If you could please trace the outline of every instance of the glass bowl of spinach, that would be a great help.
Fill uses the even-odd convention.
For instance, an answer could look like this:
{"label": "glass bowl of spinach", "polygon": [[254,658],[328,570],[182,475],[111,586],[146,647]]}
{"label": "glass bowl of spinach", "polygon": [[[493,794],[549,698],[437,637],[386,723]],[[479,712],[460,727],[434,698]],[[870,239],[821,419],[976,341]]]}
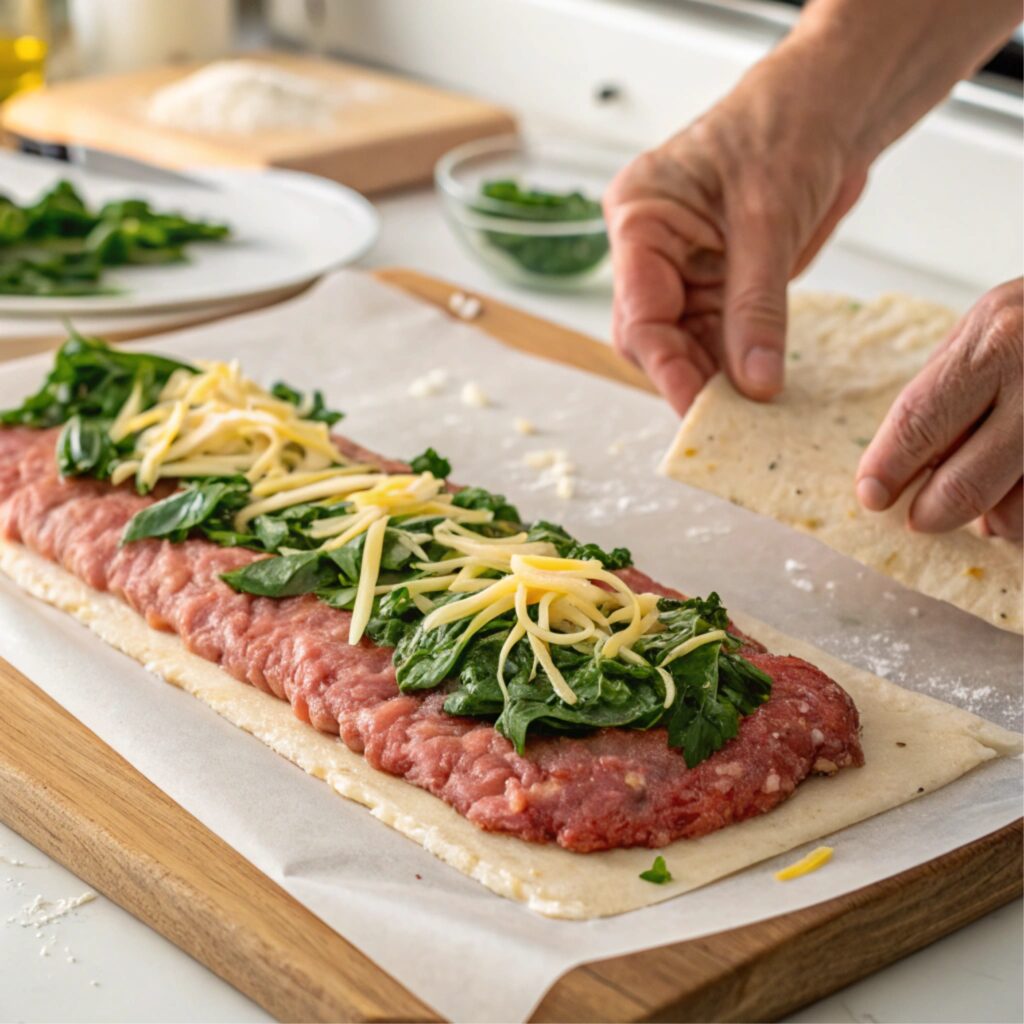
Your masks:
{"label": "glass bowl of spinach", "polygon": [[448,222],[459,239],[488,269],[504,279],[527,286],[550,289],[572,289],[607,280],[609,245],[600,199],[617,165],[609,154],[553,144],[527,143],[513,136],[472,142],[448,153],[436,166],[435,180]]}

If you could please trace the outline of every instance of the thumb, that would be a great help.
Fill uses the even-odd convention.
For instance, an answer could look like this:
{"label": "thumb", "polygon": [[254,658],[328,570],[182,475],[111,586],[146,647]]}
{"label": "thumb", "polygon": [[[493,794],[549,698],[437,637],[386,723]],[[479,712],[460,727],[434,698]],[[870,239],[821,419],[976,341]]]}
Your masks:
{"label": "thumb", "polygon": [[781,391],[783,385],[786,330],[786,292],[792,261],[782,232],[767,226],[751,225],[729,233],[727,241],[727,259],[723,326],[724,364],[733,383],[743,395],[765,402]]}

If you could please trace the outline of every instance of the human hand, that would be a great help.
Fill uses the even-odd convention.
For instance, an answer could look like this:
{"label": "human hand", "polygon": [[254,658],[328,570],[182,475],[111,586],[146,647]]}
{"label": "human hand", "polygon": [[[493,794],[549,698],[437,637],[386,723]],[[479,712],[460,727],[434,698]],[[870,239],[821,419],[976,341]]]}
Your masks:
{"label": "human hand", "polygon": [[917,376],[900,393],[862,458],[857,472],[857,495],[864,507],[877,512],[891,506],[922,471],[931,466],[934,470],[914,499],[908,514],[910,528],[929,533],[949,531],[980,517],[983,531],[1018,540],[1022,537],[1022,461],[1024,457],[1024,407],[1022,403],[1022,366],[1024,359],[1024,278],[992,288],[960,321]]}
{"label": "human hand", "polygon": [[782,388],[786,283],[810,261],[858,196],[872,160],[945,96],[956,81],[972,73],[1020,22],[1020,0],[902,0],[817,0],[807,5],[793,30],[769,55],[753,67],[730,94],[690,128],[631,163],[613,182],[605,201],[615,270],[614,339],[617,349],[639,364],[680,414],[685,411],[710,374],[723,367],[741,393],[765,401]]}
{"label": "human hand", "polygon": [[798,52],[777,53],[758,64],[729,96],[688,129],[633,161],[614,179],[604,202],[610,232],[615,282],[613,337],[616,349],[639,365],[680,415],[684,413],[709,377],[722,367],[743,395],[767,401],[783,387],[787,282],[808,264],[864,187],[867,163],[836,135],[832,96],[806,81],[808,64]]}

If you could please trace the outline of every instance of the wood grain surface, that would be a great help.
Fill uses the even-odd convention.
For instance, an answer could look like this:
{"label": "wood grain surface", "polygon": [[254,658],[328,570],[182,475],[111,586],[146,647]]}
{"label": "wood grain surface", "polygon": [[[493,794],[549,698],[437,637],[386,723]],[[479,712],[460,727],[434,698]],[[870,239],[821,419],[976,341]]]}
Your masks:
{"label": "wood grain surface", "polygon": [[199,166],[278,167],[318,174],[370,194],[430,181],[436,161],[451,148],[471,140],[515,132],[515,121],[509,113],[489,103],[339,61],[271,52],[244,55],[315,81],[339,97],[338,113],[330,126],[240,134],[190,132],[151,123],[144,116],[146,98],[201,66],[185,65],[73,80],[14,97],[2,107],[3,128],[11,135],[49,144],[83,145],[168,167],[183,168]]}
{"label": "wood grain surface", "polygon": [[[17,671],[0,658],[0,819],[282,1020],[345,1021],[437,1020],[436,1014],[192,817]],[[1020,821],[938,859],[838,899],[735,931],[578,967],[558,981],[540,1003],[533,1019],[540,1021],[737,1021],[774,1019],[888,964],[1015,898],[1022,891],[1022,829]],[[634,384],[646,383],[606,346],[485,298],[477,326],[515,348]],[[380,278],[444,309],[454,287],[408,270],[379,271]]]}

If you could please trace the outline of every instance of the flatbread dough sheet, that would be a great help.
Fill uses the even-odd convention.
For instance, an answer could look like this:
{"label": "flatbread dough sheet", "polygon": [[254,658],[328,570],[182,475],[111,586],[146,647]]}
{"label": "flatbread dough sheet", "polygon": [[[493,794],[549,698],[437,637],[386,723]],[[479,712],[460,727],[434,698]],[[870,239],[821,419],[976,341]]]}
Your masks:
{"label": "flatbread dough sheet", "polygon": [[972,527],[941,535],[914,534],[904,527],[908,498],[884,514],[862,510],[854,493],[855,472],[862,453],[894,399],[956,322],[955,314],[942,306],[891,294],[863,304],[835,295],[797,294],[790,303],[786,388],[771,404],[755,404],[739,396],[721,374],[708,383],[693,404],[660,468],[662,473],[807,532],[836,549],[926,595],[946,601],[1001,628],[1022,633],[1022,554],[1020,546],[1005,540],[981,537]]}
{"label": "flatbread dough sheet", "polygon": [[114,595],[94,591],[65,570],[19,545],[0,541],[0,568],[26,592],[75,616],[99,636],[169,682],[179,686],[343,796],[366,806],[377,818],[500,895],[526,902],[532,909],[548,916],[582,919],[618,914],[671,898],[940,788],[989,759],[1020,752],[1020,738],[967,712],[898,687],[739,615],[737,624],[778,652],[791,652],[817,664],[849,690],[861,713],[866,767],[804,782],[791,799],[768,814],[696,840],[682,840],[661,850],[674,877],[670,884],[656,885],[639,880],[639,873],[649,867],[655,853],[645,848],[581,855],[479,830],[430,793],[374,769],[339,741],[298,720],[287,703],[239,682],[214,664],[188,652],[176,635],[152,630],[138,614]]}

